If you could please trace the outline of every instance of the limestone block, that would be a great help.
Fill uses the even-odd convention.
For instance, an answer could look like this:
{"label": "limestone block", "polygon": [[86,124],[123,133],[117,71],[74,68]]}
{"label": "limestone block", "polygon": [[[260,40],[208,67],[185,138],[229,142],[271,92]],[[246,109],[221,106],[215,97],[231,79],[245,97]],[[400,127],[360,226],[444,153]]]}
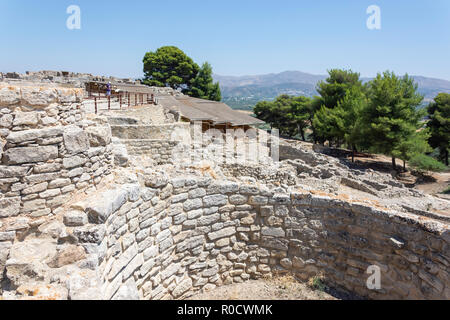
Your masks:
{"label": "limestone block", "polygon": [[28,125],[32,126],[36,126],[38,123],[40,118],[40,114],[37,112],[24,112],[16,111],[14,114],[14,120],[13,125],[16,126]]}
{"label": "limestone block", "polygon": [[69,157],[63,158],[63,167],[67,169],[72,169],[70,168],[78,167],[84,165],[87,161],[88,160],[84,157],[78,156],[71,156],[73,157]]}
{"label": "limestone block", "polygon": [[21,97],[20,88],[14,87],[3,87],[1,88],[0,89],[0,105],[7,105],[5,106],[17,104],[20,102]]}
{"label": "limestone block", "polygon": [[86,254],[84,248],[80,246],[68,245],[68,246],[58,251],[51,259],[47,264],[52,268],[59,268],[76,262],[82,260],[86,258]]}
{"label": "limestone block", "polygon": [[138,289],[137,291],[137,286],[135,281],[134,278],[130,278],[121,286],[120,287],[112,298],[112,300],[129,301],[135,300],[139,300],[140,299]]}
{"label": "limestone block", "polygon": [[266,205],[268,202],[268,198],[263,196],[251,196],[249,199],[249,204],[254,205]]}
{"label": "limestone block", "polygon": [[6,114],[1,117],[0,118],[0,127],[9,128],[12,126],[13,122],[13,116],[10,114]]}
{"label": "limestone block", "polygon": [[205,207],[220,206],[226,205],[228,201],[228,197],[225,195],[220,194],[217,194],[213,195],[209,195],[204,197],[203,199],[203,203]]}
{"label": "limestone block", "polygon": [[71,154],[75,154],[83,152],[89,150],[89,139],[85,131],[80,128],[76,126],[70,126],[65,128],[63,135],[65,148]]}
{"label": "limestone block", "polygon": [[104,225],[86,225],[88,226],[78,227],[74,228],[73,232],[74,236],[76,236],[81,243],[93,243],[100,244],[103,240],[105,236],[106,233],[106,229]]}
{"label": "limestone block", "polygon": [[118,257],[118,258],[113,264],[111,270],[108,275],[108,279],[111,280],[115,278],[132,260],[137,254],[138,256],[138,250],[136,245],[134,245],[129,248],[122,254]]}
{"label": "limestone block", "polygon": [[141,193],[141,189],[139,184],[127,184],[123,186],[126,191],[127,191],[129,201],[133,202],[137,201],[140,197]]}
{"label": "limestone block", "polygon": [[96,223],[102,223],[106,221],[109,216],[127,202],[128,196],[128,192],[123,189],[112,189],[114,190],[109,190],[103,193],[100,197],[96,197],[86,208],[86,212],[88,213],[89,217],[89,221]]}
{"label": "limestone block", "polygon": [[230,203],[236,205],[242,205],[247,203],[248,199],[248,197],[244,195],[236,194],[235,195],[231,195],[229,198]]}
{"label": "limestone block", "polygon": [[56,179],[50,182],[48,186],[50,188],[59,188],[67,186],[71,184],[71,180],[70,179],[66,179],[60,178],[62,179]]}
{"label": "limestone block", "polygon": [[111,128],[108,124],[107,126],[95,126],[87,127],[86,130],[87,135],[89,139],[90,146],[93,147],[105,146],[111,143]]}
{"label": "limestone block", "polygon": [[41,146],[39,147],[27,147],[11,148],[7,150],[4,154],[4,159],[7,164],[18,164],[29,163],[44,162],[50,159],[54,159],[58,157],[58,148],[55,146]]}
{"label": "limestone block", "polygon": [[37,87],[25,87],[25,86],[21,88],[21,102],[26,105],[35,106],[45,106],[57,101],[58,96],[56,90],[52,88],[48,88],[44,89]]}
{"label": "limestone block", "polygon": [[114,163],[119,166],[124,167],[128,166],[129,159],[129,155],[126,146],[122,144],[116,143],[118,144],[113,144],[113,147],[112,152],[114,156]]}
{"label": "limestone block", "polygon": [[178,285],[172,292],[172,294],[174,298],[178,298],[179,297],[192,288],[193,285],[192,280],[191,278],[187,278],[180,283]]}
{"label": "limestone block", "polygon": [[17,166],[0,166],[0,179],[18,177],[26,176],[28,169],[27,167]]}
{"label": "limestone block", "polygon": [[201,208],[203,205],[202,199],[198,198],[196,199],[190,199],[184,202],[183,207],[185,211],[189,211]]}
{"label": "limestone block", "polygon": [[15,239],[16,233],[15,231],[8,231],[6,232],[0,232],[0,241],[13,241]]}
{"label": "limestone block", "polygon": [[285,231],[281,228],[267,227],[263,227],[261,231],[261,234],[265,236],[280,237],[285,237]]}
{"label": "limestone block", "polygon": [[65,225],[70,227],[74,227],[86,225],[88,222],[88,218],[85,212],[79,211],[69,211],[64,214],[63,220]]}
{"label": "limestone block", "polygon": [[83,270],[83,274],[81,276],[79,273],[75,274],[71,274],[66,281],[66,285],[69,291],[69,300],[100,300],[103,298],[101,292],[99,281],[95,275],[94,271],[88,272],[90,271]]}
{"label": "limestone block", "polygon": [[236,231],[235,227],[228,227],[223,229],[222,229],[208,234],[208,238],[212,241],[214,241],[221,238],[228,237],[234,235]]}
{"label": "limestone block", "polygon": [[19,197],[14,197],[16,198],[6,198],[0,199],[0,218],[2,218],[16,216],[20,213],[20,205],[21,201]]}
{"label": "limestone block", "polygon": [[35,129],[19,131],[15,131],[11,132],[7,137],[7,141],[11,143],[19,143],[27,141],[32,141],[41,138],[48,138],[60,136],[63,134],[64,127],[53,127],[51,128],[39,129]]}

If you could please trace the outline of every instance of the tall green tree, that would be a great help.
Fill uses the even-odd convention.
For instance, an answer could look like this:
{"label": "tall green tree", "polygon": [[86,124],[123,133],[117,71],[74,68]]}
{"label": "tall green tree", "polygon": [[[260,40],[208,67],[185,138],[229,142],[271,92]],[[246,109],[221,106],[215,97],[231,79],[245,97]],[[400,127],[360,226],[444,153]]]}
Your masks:
{"label": "tall green tree", "polygon": [[428,130],[419,130],[421,131],[414,132],[407,140],[401,141],[397,148],[393,151],[393,155],[403,160],[403,170],[406,171],[406,161],[409,161],[419,155],[423,155],[432,151],[431,147],[427,142],[430,136]]}
{"label": "tall green tree", "polygon": [[221,101],[221,93],[218,81],[214,84],[212,74],[212,69],[211,65],[207,62],[205,62],[200,69],[196,77],[191,81],[190,89],[186,90],[187,94],[193,97],[210,100],[217,101]]}
{"label": "tall green tree", "polygon": [[322,105],[328,108],[333,108],[337,106],[338,102],[344,98],[347,91],[351,88],[356,86],[358,87],[362,87],[362,82],[360,79],[360,74],[352,71],[353,70],[332,69],[328,71],[329,75],[325,81],[320,81],[317,86],[317,90],[320,95]]}
{"label": "tall green tree", "polygon": [[434,102],[430,103],[427,109],[429,116],[430,120],[427,124],[431,134],[429,140],[430,145],[434,148],[438,148],[440,153],[440,157],[442,161],[444,161],[447,166],[449,165],[450,134],[450,94],[446,93],[440,93],[434,98]]}
{"label": "tall green tree", "polygon": [[328,108],[324,105],[315,113],[313,123],[314,127],[325,137],[330,141],[334,140],[340,142],[345,143],[352,151],[352,161],[354,161],[354,155],[358,148],[368,146],[363,133],[364,129],[364,125],[362,122],[361,117],[367,104],[367,99],[360,86],[356,86],[346,90],[344,98],[337,102],[337,106],[333,108]]}
{"label": "tall green tree", "polygon": [[344,141],[344,133],[338,128],[339,114],[330,110],[337,108],[340,102],[345,98],[347,93],[354,88],[362,91],[363,87],[359,74],[350,70],[332,69],[328,71],[329,75],[327,79],[318,83],[317,90],[320,95],[317,102],[315,102],[320,104],[315,108],[313,125],[316,138],[322,143],[328,140],[331,145],[334,141],[338,147]]}
{"label": "tall green tree", "polygon": [[296,131],[301,137],[303,141],[306,141],[305,132],[310,125],[311,117],[311,110],[312,112],[311,106],[312,102],[311,98],[306,97],[302,96],[292,97],[290,104],[290,109],[287,115],[288,119],[296,126]]}
{"label": "tall green tree", "polygon": [[424,98],[417,91],[417,85],[407,74],[403,77],[398,77],[394,73],[386,71],[382,74],[378,74],[376,78],[369,83],[368,88],[368,94],[369,102],[363,113],[363,122],[366,127],[365,134],[371,145],[370,149],[375,152],[379,152],[392,157],[392,165],[395,170],[396,167],[396,158],[403,142],[410,139],[413,134],[421,127],[420,120],[423,114],[416,110]]}
{"label": "tall green tree", "polygon": [[143,58],[144,70],[144,83],[148,85],[162,87],[169,86],[175,89],[186,89],[190,87],[191,83],[198,73],[200,68],[196,63],[181,50],[174,46],[165,46],[158,49],[154,52],[147,52]]}
{"label": "tall green tree", "polygon": [[303,96],[295,97],[287,95],[281,95],[273,101],[262,101],[257,104],[254,109],[254,112],[257,117],[274,127],[279,129],[281,134],[286,136],[293,137],[297,135],[301,136],[303,140],[306,140],[305,130],[309,127],[311,117],[310,113],[311,109],[311,99]]}

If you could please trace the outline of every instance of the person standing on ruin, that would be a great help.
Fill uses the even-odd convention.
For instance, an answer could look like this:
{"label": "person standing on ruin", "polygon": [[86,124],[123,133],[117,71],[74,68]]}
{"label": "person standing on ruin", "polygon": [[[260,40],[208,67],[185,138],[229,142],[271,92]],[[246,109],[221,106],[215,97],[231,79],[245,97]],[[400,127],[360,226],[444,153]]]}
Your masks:
{"label": "person standing on ruin", "polygon": [[108,97],[111,96],[111,82],[108,82],[106,92],[106,94]]}

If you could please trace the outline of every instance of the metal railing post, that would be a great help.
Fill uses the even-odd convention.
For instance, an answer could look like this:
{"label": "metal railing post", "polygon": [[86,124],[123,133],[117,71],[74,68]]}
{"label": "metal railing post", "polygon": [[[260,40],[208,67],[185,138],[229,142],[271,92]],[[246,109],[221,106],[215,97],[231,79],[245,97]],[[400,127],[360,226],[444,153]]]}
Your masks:
{"label": "metal railing post", "polygon": [[97,97],[94,97],[95,109],[95,114],[99,113],[98,112],[97,101]]}

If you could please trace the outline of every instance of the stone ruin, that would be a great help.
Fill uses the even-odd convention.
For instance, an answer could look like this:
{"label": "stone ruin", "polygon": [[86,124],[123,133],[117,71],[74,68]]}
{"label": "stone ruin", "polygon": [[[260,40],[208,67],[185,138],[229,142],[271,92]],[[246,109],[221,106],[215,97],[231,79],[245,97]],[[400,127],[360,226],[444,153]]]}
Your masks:
{"label": "stone ruin", "polygon": [[[175,148],[191,148],[181,140],[173,139],[173,131],[179,131],[183,137],[192,134],[188,124],[175,121],[160,105],[139,110],[153,115],[143,120],[136,111],[104,111],[100,116],[90,114],[81,89],[40,84],[0,83],[0,298],[8,299],[185,299],[199,292],[212,290],[218,286],[290,273],[303,282],[320,275],[328,285],[371,299],[450,299],[450,259],[449,202],[406,187],[387,174],[352,169],[344,162],[282,139],[279,143],[280,162],[260,164],[224,163],[207,152],[210,141],[204,142],[196,151],[204,157],[199,163],[172,161]],[[368,268],[374,265],[381,270],[381,289],[368,289]]]}

